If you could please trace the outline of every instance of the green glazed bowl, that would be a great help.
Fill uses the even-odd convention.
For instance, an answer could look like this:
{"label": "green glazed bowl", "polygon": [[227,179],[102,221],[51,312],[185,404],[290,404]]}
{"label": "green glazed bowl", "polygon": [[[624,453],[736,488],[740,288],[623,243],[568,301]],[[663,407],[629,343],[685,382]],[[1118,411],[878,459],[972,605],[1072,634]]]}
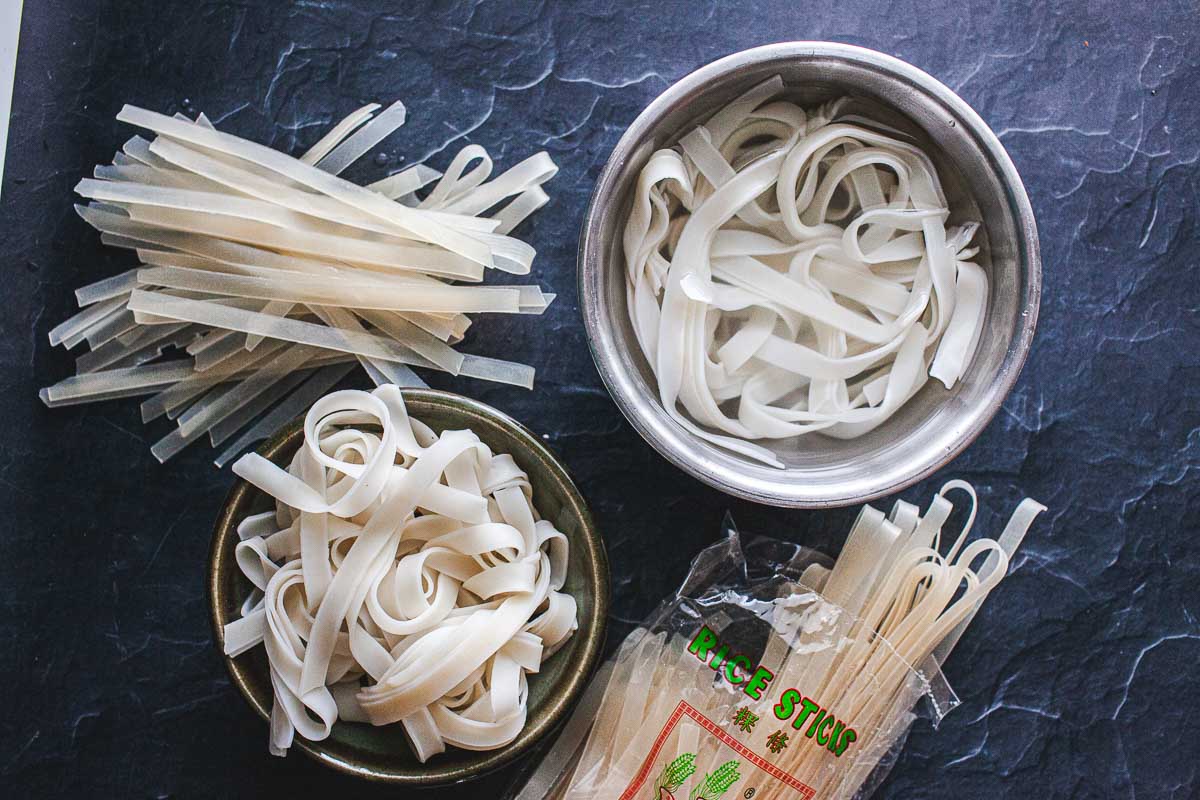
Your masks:
{"label": "green glazed bowl", "polygon": [[[326,741],[310,742],[297,735],[293,746],[331,768],[374,781],[428,787],[471,780],[514,761],[562,723],[586,686],[603,650],[610,591],[609,569],[604,546],[585,501],[563,467],[530,430],[491,407],[454,394],[430,390],[403,389],[403,395],[410,414],[438,431],[470,428],[496,453],[509,453],[531,479],[535,507],[565,535],[570,543],[568,573],[564,589],[577,600],[579,627],[567,644],[543,664],[540,672],[529,676],[528,720],[525,728],[507,748],[476,753],[451,747],[422,765],[412,753],[399,724],[382,727],[338,721]],[[270,497],[240,479],[229,493],[216,523],[210,551],[208,587],[216,647],[224,653],[223,626],[239,617],[239,608],[251,589],[234,562],[238,523],[249,514],[272,508]],[[233,684],[263,720],[268,720],[273,698],[264,649],[258,647],[235,658],[223,657]],[[303,419],[294,420],[258,449],[261,454],[280,466],[287,464],[303,441]]]}

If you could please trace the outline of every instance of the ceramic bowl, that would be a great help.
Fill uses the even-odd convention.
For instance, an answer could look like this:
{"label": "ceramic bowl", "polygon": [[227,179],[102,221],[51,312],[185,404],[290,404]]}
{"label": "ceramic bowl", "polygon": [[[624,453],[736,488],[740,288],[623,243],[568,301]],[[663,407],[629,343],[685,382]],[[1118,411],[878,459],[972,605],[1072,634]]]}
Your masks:
{"label": "ceramic bowl", "polygon": [[[410,414],[438,431],[469,428],[496,452],[509,453],[529,476],[538,512],[566,534],[570,544],[568,574],[564,589],[577,600],[579,628],[567,644],[529,678],[528,723],[515,741],[501,750],[473,752],[450,747],[423,765],[415,758],[399,725],[376,727],[359,723],[336,722],[329,738],[315,743],[296,737],[293,747],[334,769],[370,780],[416,786],[442,785],[472,779],[510,763],[562,723],[584,689],[603,651],[610,588],[608,564],[604,546],[584,499],[560,463],[531,432],[506,415],[486,405],[446,392],[406,389],[402,391]],[[272,508],[270,498],[241,479],[230,492],[216,522],[210,553],[208,588],[216,647],[224,653],[223,627],[238,617],[240,605],[252,588],[237,568],[234,551],[238,539],[236,526],[247,515]],[[234,686],[264,722],[270,716],[272,693],[264,648],[258,647],[235,658],[223,657]],[[258,450],[279,466],[288,463],[303,440],[302,420],[293,421]],[[263,725],[263,753],[266,757],[266,729]]]}

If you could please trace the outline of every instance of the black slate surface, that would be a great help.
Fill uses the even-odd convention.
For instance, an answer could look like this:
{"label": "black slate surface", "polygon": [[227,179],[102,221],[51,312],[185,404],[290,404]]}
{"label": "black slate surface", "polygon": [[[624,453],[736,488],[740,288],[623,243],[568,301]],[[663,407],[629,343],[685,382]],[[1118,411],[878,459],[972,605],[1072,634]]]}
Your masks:
{"label": "black slate surface", "polygon": [[[545,147],[563,168],[550,188],[554,200],[523,233],[540,251],[535,274],[560,298],[543,320],[491,318],[479,322],[468,350],[523,359],[539,369],[536,391],[432,379],[497,406],[549,437],[592,503],[611,548],[615,596],[611,631],[620,637],[681,577],[692,554],[716,536],[725,509],[745,528],[836,550],[855,511],[784,512],[730,500],[675,471],[630,430],[598,381],[584,339],[575,290],[575,244],[590,186],[623,128],[665,85],[713,58],[756,44],[787,39],[831,39],[879,48],[928,70],[960,93],[997,131],[1026,181],[1040,223],[1045,267],[1041,328],[1020,383],[980,440],[941,474],[902,495],[921,502],[950,476],[975,481],[985,505],[979,526],[992,532],[1023,493],[1047,502],[1052,512],[1035,526],[1013,568],[947,666],[964,704],[935,732],[920,724],[879,797],[1196,797],[1200,752],[1200,543],[1200,427],[1197,245],[1200,53],[1195,2],[994,3],[990,2],[648,3],[102,2],[26,0],[0,217],[4,259],[0,408],[6,432],[0,464],[0,699],[0,782],[9,797],[226,796],[319,790],[342,798],[389,794],[324,770],[298,754],[281,761],[266,754],[266,727],[239,701],[211,644],[203,584],[210,526],[230,481],[200,445],[164,467],[147,450],[168,428],[141,426],[135,401],[49,411],[35,391],[72,372],[72,357],[47,345],[46,332],[73,309],[73,287],[131,265],[129,254],[107,250],[71,210],[71,187],[132,133],[112,119],[124,101],[171,113],[205,111],[225,129],[295,152],[364,101],[405,99],[411,120],[359,174],[376,174],[427,157],[439,167],[465,142],[483,143],[503,165]],[[431,797],[494,798],[508,779],[503,775]]]}

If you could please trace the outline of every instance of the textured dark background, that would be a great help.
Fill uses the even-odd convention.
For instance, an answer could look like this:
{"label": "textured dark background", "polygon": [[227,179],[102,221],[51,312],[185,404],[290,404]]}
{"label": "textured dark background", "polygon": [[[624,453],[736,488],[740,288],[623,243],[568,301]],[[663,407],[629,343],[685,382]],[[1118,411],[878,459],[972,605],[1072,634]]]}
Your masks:
{"label": "textured dark background", "polygon": [[[855,510],[803,514],[756,507],[720,495],[668,466],[624,422],[593,372],[574,290],[576,237],[593,180],[623,128],[665,85],[713,58],[756,44],[788,39],[831,39],[879,48],[922,67],[960,93],[998,133],[1025,179],[1041,227],[1045,288],[1040,330],[1021,381],[983,437],[941,474],[903,495],[921,503],[947,477],[972,479],[986,504],[979,526],[992,532],[1024,493],[1051,506],[946,670],[965,703],[935,732],[919,724],[880,797],[1197,797],[1200,759],[1200,545],[1197,541],[1200,448],[1198,244],[1200,26],[1195,2],[994,3],[920,2],[641,3],[121,2],[26,0],[0,220],[4,256],[0,407],[6,438],[0,460],[0,782],[8,796],[224,796],[321,790],[343,797],[386,794],[320,768],[299,754],[280,761],[266,755],[266,728],[231,689],[210,638],[203,583],[210,526],[230,481],[200,445],[163,468],[147,449],[168,427],[141,427],[135,401],[48,411],[35,390],[72,372],[72,356],[48,347],[45,333],[72,310],[74,286],[129,266],[129,254],[107,251],[71,210],[71,187],[132,133],[112,119],[124,101],[163,111],[206,111],[221,127],[295,152],[360,103],[403,98],[412,120],[358,174],[377,174],[426,157],[437,167],[468,141],[486,145],[502,166],[546,147],[563,168],[549,188],[554,200],[522,233],[540,250],[535,275],[560,297],[545,317],[480,320],[466,349],[525,360],[539,369],[535,391],[431,379],[501,408],[548,437],[590,498],[611,549],[616,639],[682,576],[691,555],[717,535],[722,514],[730,508],[741,527],[837,550]],[[437,796],[496,798],[508,777],[498,776]]]}

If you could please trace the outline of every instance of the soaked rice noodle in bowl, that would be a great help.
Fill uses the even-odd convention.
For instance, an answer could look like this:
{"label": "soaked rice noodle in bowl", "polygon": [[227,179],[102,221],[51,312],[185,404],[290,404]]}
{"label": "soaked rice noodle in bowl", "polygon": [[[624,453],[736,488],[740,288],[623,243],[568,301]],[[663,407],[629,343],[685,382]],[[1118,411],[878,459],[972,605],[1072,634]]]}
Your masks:
{"label": "soaked rice noodle in bowl", "polygon": [[569,554],[566,536],[538,515],[529,479],[509,454],[495,453],[470,430],[435,431],[408,414],[399,388],[385,384],[372,392],[338,391],[319,400],[306,416],[303,443],[285,470],[254,453],[235,462],[235,473],[276,499],[277,510],[247,517],[238,527],[237,563],[255,589],[242,608],[242,617],[225,627],[225,652],[235,656],[262,643],[267,653],[275,699],[271,715],[270,751],[283,756],[297,733],[313,742],[326,738],[337,720],[384,725],[399,722],[422,763],[448,746],[488,751],[510,744],[526,725],[529,675],[567,641],[577,626],[576,600],[563,590]]}
{"label": "soaked rice noodle in bowl", "polygon": [[949,225],[951,211],[933,162],[900,131],[851,113],[845,97],[807,110],[786,99],[778,75],[748,91],[682,137],[675,146],[654,152],[640,173],[622,239],[628,310],[638,344],[657,380],[660,403],[678,425],[712,444],[763,463],[784,467],[775,454],[756,441],[786,439],[817,432],[841,439],[858,438],[886,422],[933,377],[949,389],[966,373],[982,331],[988,296],[988,277],[975,261],[977,222]]}

